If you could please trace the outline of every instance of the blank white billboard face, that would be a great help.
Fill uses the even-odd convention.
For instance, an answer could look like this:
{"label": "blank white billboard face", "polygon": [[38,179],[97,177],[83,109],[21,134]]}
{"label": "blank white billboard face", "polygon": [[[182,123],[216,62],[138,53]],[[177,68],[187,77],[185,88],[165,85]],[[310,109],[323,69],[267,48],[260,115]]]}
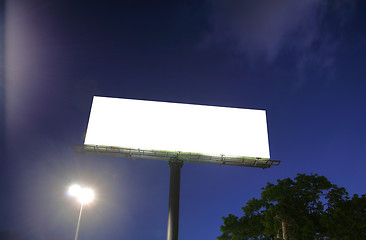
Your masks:
{"label": "blank white billboard face", "polygon": [[239,156],[253,158],[270,159],[267,129],[266,114],[264,110],[255,110],[221,107],[173,103],[101,97],[94,97],[84,144],[150,150],[187,152],[211,155]]}

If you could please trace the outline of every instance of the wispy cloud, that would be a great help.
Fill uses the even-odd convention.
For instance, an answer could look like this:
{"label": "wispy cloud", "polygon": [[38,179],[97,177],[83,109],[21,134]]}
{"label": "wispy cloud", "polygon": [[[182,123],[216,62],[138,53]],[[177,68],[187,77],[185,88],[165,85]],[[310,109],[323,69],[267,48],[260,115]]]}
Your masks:
{"label": "wispy cloud", "polygon": [[335,61],[334,54],[338,47],[342,39],[342,30],[353,11],[355,5],[354,0],[260,0],[253,1],[249,0],[209,0],[211,11],[211,21],[212,30],[208,37],[211,44],[218,44],[223,45],[232,51],[244,56],[249,59],[263,59],[268,63],[273,63],[284,51],[296,54],[297,67],[298,71],[302,72],[316,65],[318,69],[328,70],[333,67]]}

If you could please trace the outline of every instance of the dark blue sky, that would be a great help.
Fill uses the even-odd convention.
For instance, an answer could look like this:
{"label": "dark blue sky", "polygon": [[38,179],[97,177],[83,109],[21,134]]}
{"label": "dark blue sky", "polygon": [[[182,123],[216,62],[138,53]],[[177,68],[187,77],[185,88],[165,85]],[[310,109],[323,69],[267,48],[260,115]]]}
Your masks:
{"label": "dark blue sky", "polygon": [[281,166],[264,169],[186,163],[182,169],[179,239],[215,239],[220,233],[221,217],[231,213],[239,215],[246,201],[259,195],[266,183],[289,177],[293,178],[298,173],[315,173],[326,176],[332,183],[346,187],[350,194],[365,194],[366,116],[366,3],[361,0],[301,0],[219,1],[215,0],[199,1],[102,1],[14,0],[7,2],[5,32],[6,39],[5,107],[7,155],[3,161],[4,176],[2,197],[0,230],[13,230],[26,239],[73,239],[79,206],[64,194],[70,183],[79,182],[92,186],[97,192],[97,200],[85,209],[81,225],[79,239],[165,239],[167,226],[169,170],[167,162],[160,161],[106,157],[76,157],[73,145],[83,143],[93,95],[256,109],[265,109],[267,113],[271,156],[272,160],[281,160]]}

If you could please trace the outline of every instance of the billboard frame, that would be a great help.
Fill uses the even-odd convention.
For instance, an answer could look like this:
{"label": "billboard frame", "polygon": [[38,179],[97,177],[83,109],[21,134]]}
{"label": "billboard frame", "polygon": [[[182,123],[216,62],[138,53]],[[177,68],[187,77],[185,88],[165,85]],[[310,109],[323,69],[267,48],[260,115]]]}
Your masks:
{"label": "billboard frame", "polygon": [[99,155],[121,157],[136,159],[150,159],[159,160],[174,161],[176,160],[186,162],[207,163],[211,164],[240,166],[261,168],[263,169],[271,167],[272,165],[277,166],[281,163],[279,161],[261,158],[256,158],[233,156],[227,156],[223,155],[219,156],[211,155],[207,155],[195,153],[177,152],[164,151],[148,150],[129,148],[112,147],[108,146],[90,145],[76,145],[75,148],[76,153],[80,155]]}

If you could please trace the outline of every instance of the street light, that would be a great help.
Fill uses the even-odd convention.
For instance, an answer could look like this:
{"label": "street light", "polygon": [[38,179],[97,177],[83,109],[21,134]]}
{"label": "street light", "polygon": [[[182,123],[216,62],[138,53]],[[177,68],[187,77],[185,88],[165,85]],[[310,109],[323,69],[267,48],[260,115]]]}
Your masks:
{"label": "street light", "polygon": [[83,207],[83,205],[91,202],[94,198],[94,193],[91,189],[87,188],[83,188],[79,185],[75,184],[73,185],[71,185],[68,190],[68,194],[73,197],[76,197],[77,199],[80,203],[80,209],[77,226],[75,237],[75,240],[77,240],[78,236],[79,229],[81,216]]}

